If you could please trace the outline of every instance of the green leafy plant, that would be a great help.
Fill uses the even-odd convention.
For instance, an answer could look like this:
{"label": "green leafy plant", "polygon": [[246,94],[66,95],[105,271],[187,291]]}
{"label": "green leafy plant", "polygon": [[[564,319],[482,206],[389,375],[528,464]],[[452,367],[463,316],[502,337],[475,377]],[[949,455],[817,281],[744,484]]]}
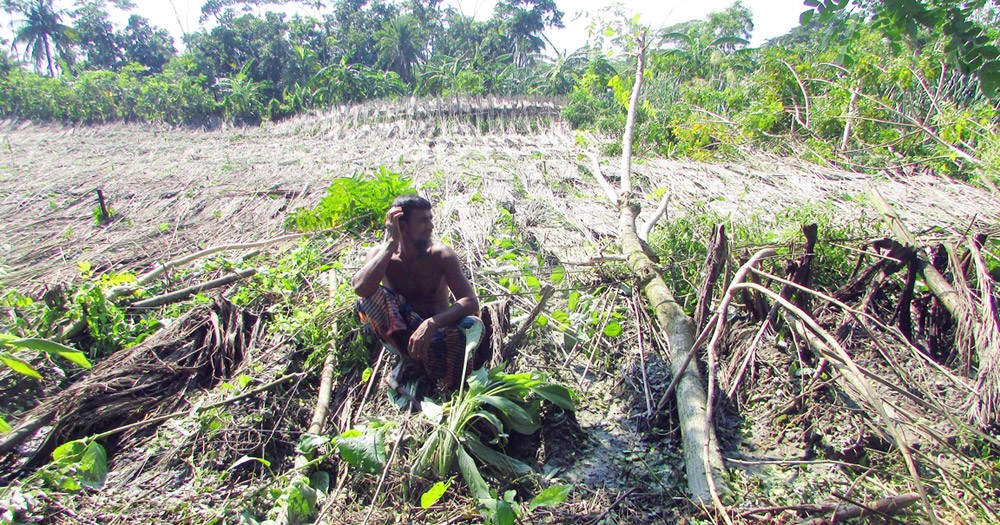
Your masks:
{"label": "green leafy plant", "polygon": [[384,215],[394,198],[402,194],[413,193],[411,179],[381,166],[370,177],[360,173],[350,177],[337,178],[330,185],[325,196],[314,209],[298,209],[288,217],[285,224],[286,228],[304,232],[332,228],[351,223],[358,229],[372,228],[382,224]]}
{"label": "green leafy plant", "polygon": [[100,206],[95,206],[91,213],[94,225],[100,226],[108,223],[113,218],[116,216],[116,211],[109,206],[103,208]]}
{"label": "green leafy plant", "polygon": [[107,454],[103,446],[91,439],[81,439],[68,442],[56,448],[52,453],[53,461],[40,471],[40,476],[51,487],[62,490],[77,491],[85,487],[100,488],[103,484],[108,472]]}
{"label": "green leafy plant", "polygon": [[516,513],[512,493],[498,499],[496,491],[490,489],[481,472],[476,460],[495,469],[507,479],[516,479],[528,476],[533,472],[528,465],[490,446],[505,444],[511,431],[526,435],[534,434],[540,427],[540,406],[543,399],[564,410],[573,411],[573,393],[565,387],[548,381],[538,372],[506,374],[498,368],[490,370],[484,368],[472,372],[467,381],[467,387],[460,390],[453,399],[442,405],[426,400],[422,402],[423,414],[435,424],[435,428],[423,445],[412,470],[416,474],[429,470],[440,479],[457,470],[479,503],[487,520],[499,523],[512,523]]}
{"label": "green leafy plant", "polygon": [[[82,351],[49,340],[33,338],[19,338],[10,334],[0,334],[0,360],[9,368],[20,374],[37,379],[42,379],[42,375],[28,363],[10,353],[6,348],[19,348],[38,351],[51,355],[58,355],[74,363],[83,368],[88,369],[92,366]],[[0,428],[7,425],[4,423]]]}

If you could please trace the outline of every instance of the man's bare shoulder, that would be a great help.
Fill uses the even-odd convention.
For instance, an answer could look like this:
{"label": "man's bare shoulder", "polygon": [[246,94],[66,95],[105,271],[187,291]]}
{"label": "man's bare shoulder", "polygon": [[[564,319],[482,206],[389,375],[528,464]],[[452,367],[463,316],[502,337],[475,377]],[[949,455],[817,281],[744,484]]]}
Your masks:
{"label": "man's bare shoulder", "polygon": [[453,258],[457,258],[457,253],[452,247],[442,243],[435,243],[429,248],[428,253],[441,260]]}

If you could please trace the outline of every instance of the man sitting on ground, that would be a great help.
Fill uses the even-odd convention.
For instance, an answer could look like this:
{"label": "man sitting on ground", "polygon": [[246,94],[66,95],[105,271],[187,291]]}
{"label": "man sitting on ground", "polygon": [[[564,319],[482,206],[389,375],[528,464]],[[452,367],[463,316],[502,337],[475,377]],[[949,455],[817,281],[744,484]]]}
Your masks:
{"label": "man sitting on ground", "polygon": [[[405,195],[397,198],[387,212],[385,242],[369,251],[365,264],[352,277],[352,286],[359,297],[358,312],[363,322],[371,328],[387,348],[399,354],[401,361],[388,381],[393,390],[397,389],[408,369],[415,369],[445,390],[456,389],[472,365],[473,354],[467,355],[467,333],[471,343],[477,343],[483,323],[474,315],[479,314],[479,303],[472,286],[464,274],[458,256],[452,248],[432,240],[433,220],[430,201],[416,195]],[[408,396],[416,397],[416,392],[407,392]]]}

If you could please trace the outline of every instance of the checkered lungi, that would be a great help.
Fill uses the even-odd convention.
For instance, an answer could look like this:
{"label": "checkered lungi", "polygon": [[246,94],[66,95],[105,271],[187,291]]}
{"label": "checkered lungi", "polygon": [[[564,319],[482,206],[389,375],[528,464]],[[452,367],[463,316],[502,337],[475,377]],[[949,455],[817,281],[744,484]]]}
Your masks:
{"label": "checkered lungi", "polygon": [[[455,325],[435,329],[429,349],[418,364],[428,378],[447,389],[458,388],[464,366],[466,375],[472,369],[475,354],[482,332],[482,321],[477,317],[468,316],[463,318]],[[381,285],[373,295],[357,300],[357,311],[362,322],[373,331],[386,347],[400,355],[411,359],[415,358],[408,353],[408,344],[410,336],[423,321],[422,317],[414,311],[401,295]]]}

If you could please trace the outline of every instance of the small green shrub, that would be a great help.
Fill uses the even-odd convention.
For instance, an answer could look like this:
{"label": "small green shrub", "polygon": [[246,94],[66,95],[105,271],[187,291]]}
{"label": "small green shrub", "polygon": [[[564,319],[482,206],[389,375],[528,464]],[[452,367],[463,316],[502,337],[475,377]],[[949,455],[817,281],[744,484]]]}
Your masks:
{"label": "small green shrub", "polygon": [[325,196],[315,208],[295,210],[287,219],[284,226],[288,229],[304,232],[334,228],[350,224],[357,231],[381,226],[386,211],[396,196],[413,192],[410,179],[381,166],[371,177],[359,174],[349,177],[337,178],[330,185]]}

